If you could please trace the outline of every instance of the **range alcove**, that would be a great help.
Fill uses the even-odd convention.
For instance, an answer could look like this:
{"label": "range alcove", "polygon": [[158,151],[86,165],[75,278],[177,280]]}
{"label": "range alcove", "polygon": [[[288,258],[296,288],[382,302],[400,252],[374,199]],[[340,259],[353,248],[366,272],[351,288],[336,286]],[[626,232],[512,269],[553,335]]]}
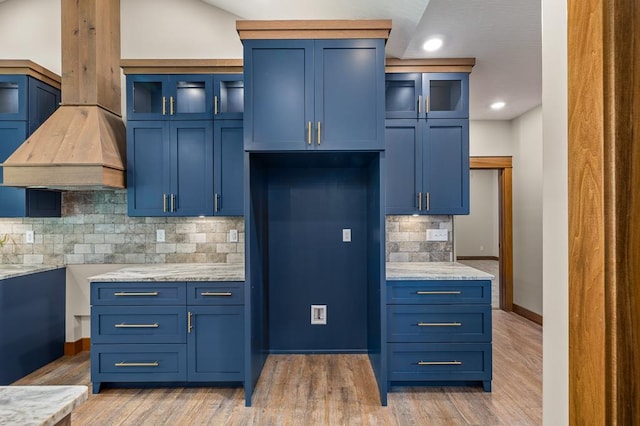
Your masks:
{"label": "range alcove", "polygon": [[[247,153],[245,159],[249,163],[248,220],[249,246],[247,250],[248,273],[251,281],[249,322],[251,340],[246,344],[251,350],[248,380],[256,380],[268,353],[369,353],[376,376],[382,374],[382,313],[384,308],[381,304],[384,278],[383,225],[381,178],[383,172],[384,154],[380,152],[318,152],[312,153]],[[326,324],[312,324],[311,305],[326,305]]]}

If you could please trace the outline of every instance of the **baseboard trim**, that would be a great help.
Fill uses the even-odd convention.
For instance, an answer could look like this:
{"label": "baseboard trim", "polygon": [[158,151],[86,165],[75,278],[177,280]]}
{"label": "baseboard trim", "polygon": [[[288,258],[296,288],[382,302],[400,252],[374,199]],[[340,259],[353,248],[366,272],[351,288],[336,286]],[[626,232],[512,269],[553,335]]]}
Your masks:
{"label": "baseboard trim", "polygon": [[543,324],[543,316],[513,303],[512,307],[512,311],[517,314],[533,322],[542,326]]}
{"label": "baseboard trim", "polygon": [[90,338],[82,338],[74,342],[65,342],[64,347],[64,356],[71,356],[76,355],[81,352],[90,350]]}
{"label": "baseboard trim", "polygon": [[497,256],[456,256],[457,261],[458,260],[492,260],[499,261],[499,257]]}

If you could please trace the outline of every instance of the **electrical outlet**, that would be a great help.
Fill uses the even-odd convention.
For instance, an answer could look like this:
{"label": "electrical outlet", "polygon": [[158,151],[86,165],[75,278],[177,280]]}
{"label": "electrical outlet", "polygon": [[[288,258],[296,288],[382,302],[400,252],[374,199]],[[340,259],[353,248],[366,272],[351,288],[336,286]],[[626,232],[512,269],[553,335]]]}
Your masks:
{"label": "electrical outlet", "polygon": [[342,241],[345,242],[351,242],[351,229],[342,229]]}
{"label": "electrical outlet", "polygon": [[34,242],[34,231],[30,230],[27,230],[25,234],[25,242],[28,244],[33,244]]}
{"label": "electrical outlet", "polygon": [[448,230],[446,229],[429,229],[428,228],[426,238],[427,236],[427,241],[448,241]]}
{"label": "electrical outlet", "polygon": [[162,229],[158,229],[156,232],[156,238],[157,242],[165,242],[165,230]]}
{"label": "electrical outlet", "polygon": [[311,325],[327,325],[327,305],[311,305]]}
{"label": "electrical outlet", "polygon": [[229,231],[229,241],[232,242],[238,242],[238,231],[239,230],[233,229]]}

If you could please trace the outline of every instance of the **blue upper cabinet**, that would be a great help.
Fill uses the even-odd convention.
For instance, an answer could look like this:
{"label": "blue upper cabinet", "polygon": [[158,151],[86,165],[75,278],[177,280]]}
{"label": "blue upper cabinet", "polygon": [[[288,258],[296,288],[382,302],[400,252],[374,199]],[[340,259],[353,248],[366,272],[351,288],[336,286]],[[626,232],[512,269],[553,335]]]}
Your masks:
{"label": "blue upper cabinet", "polygon": [[384,41],[380,39],[351,39],[345,40],[244,40],[245,66],[245,150],[254,151],[283,150],[384,150]]}
{"label": "blue upper cabinet", "polygon": [[[4,162],[59,106],[61,98],[60,87],[60,77],[34,63],[27,61],[0,60],[0,163]],[[8,187],[0,187],[0,217],[61,217],[61,192]],[[3,181],[2,166],[0,168],[0,185]],[[2,74],[7,67],[12,74]],[[20,70],[21,74],[13,74]]]}
{"label": "blue upper cabinet", "polygon": [[214,215],[233,216],[242,216],[244,212],[244,161],[243,138],[243,120],[216,120],[214,126]]}
{"label": "blue upper cabinet", "polygon": [[28,115],[27,103],[28,95],[28,77],[25,75],[0,75],[0,116],[3,121],[8,120],[28,120]]}
{"label": "blue upper cabinet", "polygon": [[196,120],[213,118],[214,105],[213,90],[213,79],[211,75],[190,74],[180,75],[150,74],[129,75],[127,79],[127,120],[186,120],[191,119]]}
{"label": "blue upper cabinet", "polygon": [[467,119],[432,119],[425,122],[422,146],[422,190],[424,198],[422,206],[424,214],[453,214],[458,215],[469,214],[469,124]]}
{"label": "blue upper cabinet", "polygon": [[423,76],[422,86],[424,95],[424,110],[427,118],[469,118],[469,78],[468,73],[425,73]]}
{"label": "blue upper cabinet", "polygon": [[158,121],[130,121],[127,126],[128,212],[129,216],[201,216],[213,214],[213,122],[204,120],[169,122]]}
{"label": "blue upper cabinet", "polygon": [[243,215],[243,168],[242,123],[244,107],[244,82],[241,59],[182,60],[150,60],[128,59],[121,62],[127,81],[127,163],[128,215],[133,216],[190,216]]}
{"label": "blue upper cabinet", "polygon": [[214,101],[214,119],[242,119],[244,108],[244,83],[242,74],[215,74],[213,77]]}
{"label": "blue upper cabinet", "polygon": [[417,73],[387,73],[385,80],[385,96],[386,118],[469,118],[469,74],[464,72]]}
{"label": "blue upper cabinet", "polygon": [[386,130],[387,147],[385,153],[387,164],[386,195],[386,214],[404,214],[455,215],[469,214],[469,152],[468,119],[436,119],[426,120],[404,119],[387,119]]}

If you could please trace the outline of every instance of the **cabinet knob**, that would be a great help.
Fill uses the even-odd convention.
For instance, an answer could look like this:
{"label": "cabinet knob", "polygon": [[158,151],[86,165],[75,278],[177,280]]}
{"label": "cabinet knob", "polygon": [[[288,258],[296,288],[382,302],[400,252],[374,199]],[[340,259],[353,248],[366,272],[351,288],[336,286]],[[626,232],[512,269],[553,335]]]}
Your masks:
{"label": "cabinet knob", "polygon": [[312,122],[310,121],[308,122],[307,131],[307,141],[308,145],[311,145],[312,141]]}
{"label": "cabinet knob", "polygon": [[216,94],[214,97],[214,115],[218,115],[218,97]]}
{"label": "cabinet knob", "polygon": [[166,98],[164,95],[162,98],[162,114],[163,116],[166,115]]}
{"label": "cabinet knob", "polygon": [[322,122],[318,121],[317,126],[317,144],[320,145],[321,143],[321,123]]}
{"label": "cabinet knob", "polygon": [[417,196],[418,200],[418,211],[422,211],[422,192],[419,192]]}

